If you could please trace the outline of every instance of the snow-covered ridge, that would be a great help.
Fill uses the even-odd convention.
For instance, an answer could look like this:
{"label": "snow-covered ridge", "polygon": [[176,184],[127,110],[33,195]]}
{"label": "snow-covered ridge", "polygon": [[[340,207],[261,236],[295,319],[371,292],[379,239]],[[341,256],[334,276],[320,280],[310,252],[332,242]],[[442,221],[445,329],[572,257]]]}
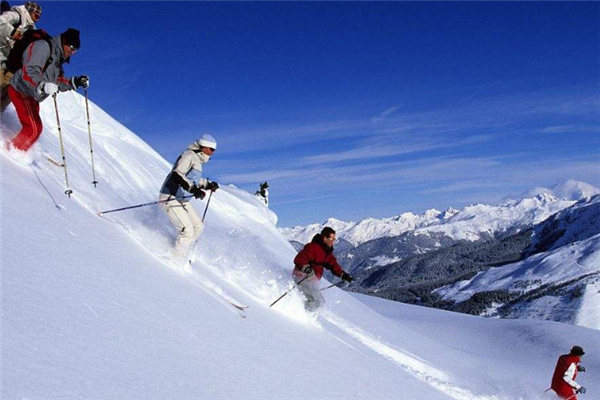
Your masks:
{"label": "snow-covered ridge", "polygon": [[[331,218],[319,224],[289,228],[280,228],[281,232],[290,240],[306,243],[325,226],[330,226],[336,229],[338,237],[346,240],[355,245],[383,237],[398,236],[405,232],[440,232],[456,240],[476,241],[489,235],[517,232],[523,227],[539,223],[557,212],[569,207],[586,196],[600,193],[599,189],[582,182],[570,181],[562,185],[557,185],[553,192],[538,190],[530,197],[507,200],[498,205],[475,204],[459,210],[450,208],[443,212],[433,209],[418,215],[408,212],[395,217],[380,219],[367,218],[358,222],[346,222]],[[559,193],[564,197],[556,197],[553,193]]]}
{"label": "snow-covered ridge", "polygon": [[536,226],[533,238],[532,250],[537,252],[544,251],[553,250],[568,244],[583,240],[600,233],[600,195],[594,195],[593,197],[585,198],[579,201],[572,206],[553,215],[549,218]]}
{"label": "snow-covered ridge", "polygon": [[535,255],[521,262],[491,269],[480,273],[470,280],[459,282],[435,291],[444,297],[458,302],[467,300],[476,293],[501,290],[517,293],[533,292],[539,288],[571,283],[579,284],[582,295],[575,296],[567,292],[564,299],[555,293],[551,295],[534,296],[534,300],[540,297],[544,300],[534,302],[530,300],[521,305],[520,318],[543,318],[552,314],[552,320],[579,325],[600,330],[600,314],[598,310],[600,275],[600,233],[576,243],[564,246],[548,252]]}

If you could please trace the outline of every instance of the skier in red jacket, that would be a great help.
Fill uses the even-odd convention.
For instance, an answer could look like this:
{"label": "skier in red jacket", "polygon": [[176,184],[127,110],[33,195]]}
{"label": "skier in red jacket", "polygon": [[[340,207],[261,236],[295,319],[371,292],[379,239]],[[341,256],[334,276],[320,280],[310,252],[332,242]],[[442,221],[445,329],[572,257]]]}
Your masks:
{"label": "skier in red jacket", "polygon": [[575,382],[576,377],[578,372],[585,372],[585,368],[579,365],[581,361],[581,357],[585,354],[583,350],[580,346],[573,346],[569,354],[561,355],[558,360],[552,379],[551,389],[554,390],[561,399],[572,400],[577,400],[577,394],[581,393],[586,394],[586,388]]}
{"label": "skier in red jacket", "polygon": [[329,270],[336,276],[340,277],[343,281],[352,282],[353,278],[347,273],[342,268],[333,254],[333,245],[336,241],[335,230],[329,227],[325,227],[320,233],[315,235],[310,243],[307,244],[297,255],[294,260],[295,268],[293,272],[294,280],[298,283],[306,278],[298,287],[302,291],[306,298],[305,307],[307,311],[315,312],[323,303],[323,298],[320,292],[319,282],[325,269]]}

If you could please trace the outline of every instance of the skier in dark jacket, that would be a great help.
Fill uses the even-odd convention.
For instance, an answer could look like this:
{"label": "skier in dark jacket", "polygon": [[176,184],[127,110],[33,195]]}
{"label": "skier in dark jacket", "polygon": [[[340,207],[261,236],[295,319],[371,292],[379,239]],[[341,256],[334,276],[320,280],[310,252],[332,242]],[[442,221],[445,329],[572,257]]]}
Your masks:
{"label": "skier in dark jacket", "polygon": [[60,35],[53,38],[49,43],[45,40],[37,40],[29,45],[22,56],[23,64],[22,68],[16,71],[10,82],[9,93],[10,98],[15,107],[19,119],[22,125],[22,129],[12,140],[10,144],[13,148],[26,152],[38,139],[42,132],[43,127],[39,112],[39,103],[60,91],[76,90],[77,88],[89,86],[89,77],[85,75],[71,78],[64,78],[63,64],[68,63],[70,59],[78,50],[80,46],[80,34],[78,30],[70,28]]}
{"label": "skier in dark jacket", "polygon": [[320,292],[319,282],[325,269],[329,270],[336,276],[340,277],[343,281],[352,282],[353,278],[342,269],[333,253],[333,245],[336,241],[335,230],[329,227],[325,227],[320,233],[315,235],[310,243],[307,244],[297,255],[294,260],[295,267],[293,273],[294,280],[298,283],[306,278],[298,287],[302,291],[306,298],[305,307],[308,311],[315,311],[323,304],[323,298]]}
{"label": "skier in dark jacket", "polygon": [[576,377],[578,372],[585,372],[585,368],[579,365],[581,361],[581,358],[585,353],[580,346],[573,346],[569,354],[561,355],[559,358],[553,375],[551,387],[561,399],[577,400],[577,394],[581,393],[586,394],[586,388],[575,382]]}

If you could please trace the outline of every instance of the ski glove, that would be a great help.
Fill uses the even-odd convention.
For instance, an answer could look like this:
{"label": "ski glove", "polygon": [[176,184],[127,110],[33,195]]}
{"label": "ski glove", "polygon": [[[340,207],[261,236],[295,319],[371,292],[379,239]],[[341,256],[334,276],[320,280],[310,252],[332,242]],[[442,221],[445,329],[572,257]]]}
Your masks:
{"label": "ski glove", "polygon": [[209,181],[208,182],[206,185],[206,190],[215,191],[220,188],[217,182],[213,182]]}
{"label": "ski glove", "polygon": [[586,370],[584,366],[577,366],[578,373],[579,372],[586,372]]}
{"label": "ski glove", "polygon": [[576,391],[577,394],[582,393],[580,394],[585,394],[587,390],[585,387],[581,386],[580,388],[576,390]]}
{"label": "ski glove", "polygon": [[54,83],[50,82],[42,82],[38,87],[38,92],[41,94],[52,95],[58,92],[59,90],[58,86]]}
{"label": "ski glove", "polygon": [[77,77],[73,77],[71,81],[72,85],[75,89],[84,88],[88,88],[90,84],[90,78],[86,75],[82,75]]}
{"label": "ski glove", "polygon": [[195,185],[190,188],[189,192],[194,195],[195,198],[198,199],[202,200],[206,195],[206,191],[205,193],[199,186]]}
{"label": "ski glove", "polygon": [[306,264],[300,268],[300,271],[305,274],[306,274],[307,278],[310,279],[315,276],[315,272],[313,268],[313,267],[308,264]]}
{"label": "ski glove", "polygon": [[343,271],[340,276],[340,278],[344,281],[348,282],[349,283],[353,281],[355,279],[352,276],[347,273]]}

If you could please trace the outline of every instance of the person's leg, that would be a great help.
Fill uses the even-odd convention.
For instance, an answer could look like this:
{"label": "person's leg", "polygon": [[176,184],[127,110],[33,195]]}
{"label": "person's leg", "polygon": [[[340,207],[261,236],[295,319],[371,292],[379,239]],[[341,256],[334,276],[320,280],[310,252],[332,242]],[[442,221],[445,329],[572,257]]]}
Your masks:
{"label": "person's leg", "polygon": [[195,239],[195,229],[184,204],[179,201],[172,201],[165,204],[164,208],[169,219],[173,226],[179,231],[179,235],[175,242],[173,253],[176,257],[183,258],[187,257],[191,245]]}
{"label": "person's leg", "polygon": [[0,67],[0,84],[2,88],[1,90],[0,107],[0,112],[4,112],[5,110],[11,102],[8,92],[8,88],[10,85],[10,78],[14,75],[10,72],[5,70]]}
{"label": "person's leg", "polygon": [[193,205],[189,202],[183,204],[186,210],[189,218],[194,228],[194,242],[199,238],[202,233],[204,229],[204,224],[201,219],[199,215]]}
{"label": "person's leg", "polygon": [[36,100],[21,93],[16,90],[11,86],[9,86],[9,96],[15,107],[19,119],[22,125],[21,131],[12,139],[11,143],[13,147],[19,150],[26,151],[36,142],[41,134],[43,127],[39,112],[39,104]]}
{"label": "person's leg", "polygon": [[[323,296],[320,293],[319,280],[312,281],[306,280],[298,286],[299,290],[301,291],[305,298],[305,307],[306,311],[313,312],[317,311],[323,304],[324,302]],[[296,282],[300,281],[295,277]]]}

